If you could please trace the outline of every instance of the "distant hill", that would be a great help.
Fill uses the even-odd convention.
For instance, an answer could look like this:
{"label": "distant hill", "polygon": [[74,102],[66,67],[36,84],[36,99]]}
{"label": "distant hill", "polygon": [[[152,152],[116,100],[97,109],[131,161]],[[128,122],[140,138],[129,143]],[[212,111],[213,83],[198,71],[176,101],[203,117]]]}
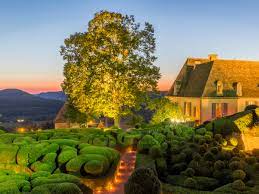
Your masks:
{"label": "distant hill", "polygon": [[19,118],[22,118],[28,121],[42,121],[53,120],[60,109],[63,106],[64,102],[58,100],[54,100],[44,99],[40,97],[30,94],[20,90],[14,89],[8,89],[4,90],[0,90],[0,121],[5,122],[15,121]]}
{"label": "distant hill", "polygon": [[36,96],[46,99],[57,100],[64,101],[66,100],[66,96],[63,91],[59,91],[55,92],[47,92],[36,94]]}

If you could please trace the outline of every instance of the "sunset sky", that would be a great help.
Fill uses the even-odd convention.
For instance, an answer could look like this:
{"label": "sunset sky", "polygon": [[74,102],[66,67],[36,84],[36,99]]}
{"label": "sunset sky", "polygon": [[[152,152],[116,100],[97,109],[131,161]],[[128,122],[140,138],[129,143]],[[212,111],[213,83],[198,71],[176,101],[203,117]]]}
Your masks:
{"label": "sunset sky", "polygon": [[215,1],[167,0],[162,1],[152,0],[46,0],[0,0],[0,89],[9,88],[17,88],[25,90],[32,93],[37,93],[43,91],[53,91],[60,90],[60,84],[63,79],[63,62],[59,52],[59,47],[63,44],[63,40],[71,34],[76,32],[85,31],[89,20],[93,18],[94,13],[102,10],[115,11],[130,15],[134,15],[137,21],[142,23],[148,21],[154,25],[157,42],[157,55],[158,59],[155,64],[161,68],[162,78],[159,83],[160,90],[168,90],[180,68],[188,56],[205,57],[210,53],[218,53],[220,58],[229,58],[259,60],[259,1],[255,0],[219,0]]}

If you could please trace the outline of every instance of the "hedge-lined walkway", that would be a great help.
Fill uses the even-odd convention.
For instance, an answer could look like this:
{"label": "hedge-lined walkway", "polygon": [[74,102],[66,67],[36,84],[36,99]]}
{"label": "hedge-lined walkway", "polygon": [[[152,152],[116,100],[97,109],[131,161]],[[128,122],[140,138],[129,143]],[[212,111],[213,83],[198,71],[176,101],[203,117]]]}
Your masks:
{"label": "hedge-lined walkway", "polygon": [[136,155],[136,151],[129,147],[121,157],[119,164],[114,176],[114,180],[106,185],[100,190],[94,190],[94,194],[123,194],[124,192],[124,185],[127,181],[132,172],[134,171],[135,167]]}

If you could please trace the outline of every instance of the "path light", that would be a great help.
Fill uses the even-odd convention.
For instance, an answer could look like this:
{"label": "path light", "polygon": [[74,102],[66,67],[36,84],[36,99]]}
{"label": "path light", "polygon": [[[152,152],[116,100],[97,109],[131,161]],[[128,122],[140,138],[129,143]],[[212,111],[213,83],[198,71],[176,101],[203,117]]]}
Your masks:
{"label": "path light", "polygon": [[26,131],[26,129],[21,127],[22,128],[19,128],[16,130],[20,133],[22,133]]}

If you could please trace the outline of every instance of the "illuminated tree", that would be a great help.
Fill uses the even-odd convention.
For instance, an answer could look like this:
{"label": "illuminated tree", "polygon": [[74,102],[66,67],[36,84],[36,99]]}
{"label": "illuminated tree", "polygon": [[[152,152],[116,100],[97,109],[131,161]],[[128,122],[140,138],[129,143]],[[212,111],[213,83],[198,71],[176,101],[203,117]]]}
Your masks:
{"label": "illuminated tree", "polygon": [[179,106],[172,102],[167,98],[165,97],[161,97],[163,98],[158,98],[151,100],[148,106],[149,109],[154,111],[154,113],[151,122],[154,123],[159,123],[164,121],[168,119],[173,120],[183,120],[184,118],[184,116]]}
{"label": "illuminated tree", "polygon": [[147,91],[151,91],[155,90],[157,86],[157,82],[160,77],[159,68],[153,65],[156,58],[154,55],[155,47],[154,28],[147,22],[142,30],[139,23],[135,23],[134,17],[106,11],[102,11],[95,14],[95,17],[89,23],[87,32],[77,33],[65,40],[65,44],[61,48],[61,54],[65,60],[64,73],[65,78],[62,87],[68,97],[68,101],[81,112],[96,115],[101,115],[113,118],[117,127],[122,116],[129,113],[132,108],[137,108],[146,96]]}

